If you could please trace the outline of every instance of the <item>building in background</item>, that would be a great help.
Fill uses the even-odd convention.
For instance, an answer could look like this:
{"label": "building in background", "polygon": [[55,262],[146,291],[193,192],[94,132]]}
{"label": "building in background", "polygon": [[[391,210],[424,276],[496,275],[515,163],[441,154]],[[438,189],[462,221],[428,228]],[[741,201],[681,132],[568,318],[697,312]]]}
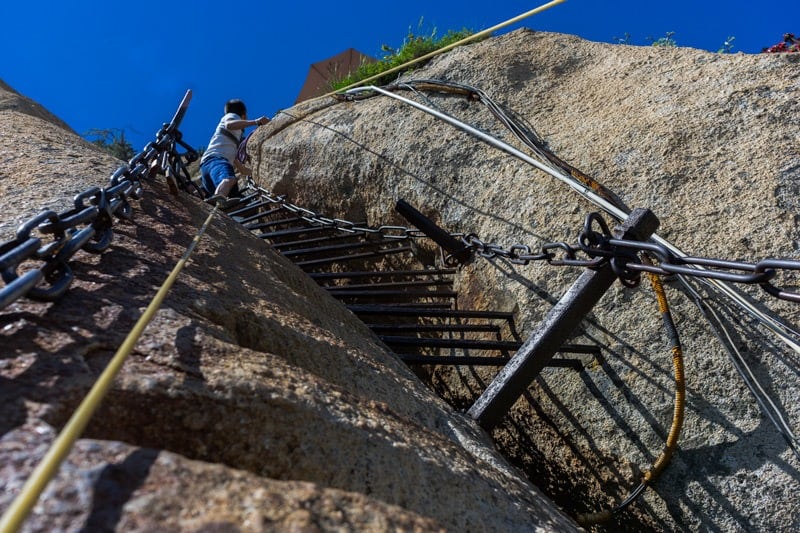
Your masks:
{"label": "building in background", "polygon": [[331,92],[331,83],[343,78],[356,71],[362,63],[372,63],[378,60],[351,48],[336,55],[311,65],[304,83],[294,104]]}

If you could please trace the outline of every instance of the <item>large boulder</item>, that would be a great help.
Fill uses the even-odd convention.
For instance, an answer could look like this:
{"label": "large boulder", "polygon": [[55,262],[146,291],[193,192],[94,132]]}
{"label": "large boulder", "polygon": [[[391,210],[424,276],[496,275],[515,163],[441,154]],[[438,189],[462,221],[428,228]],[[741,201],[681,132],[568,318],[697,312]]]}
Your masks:
{"label": "large boulder", "polygon": [[[358,320],[299,269],[225,215],[216,216],[87,427],[23,525],[24,531],[85,530],[153,531],[368,530],[460,531],[477,530],[572,530],[577,526],[498,453],[480,427],[436,396]],[[0,510],[6,510],[53,440],[97,379],[209,215],[211,207],[188,195],[171,196],[163,182],[146,180],[143,199],[133,202],[133,218],[114,225],[115,238],[107,252],[95,256],[81,251],[70,261],[76,280],[65,296],[53,304],[20,299],[0,312],[0,472]],[[69,209],[72,196],[94,186],[103,186],[119,164],[75,135],[39,118],[10,109],[0,110],[0,128],[13,128],[15,143],[1,145],[3,185],[16,199],[3,204],[8,229],[2,235],[6,243],[17,225],[45,206],[58,210]]]}
{"label": "large boulder", "polygon": [[[560,158],[595,178],[632,207],[650,208],[660,220],[659,234],[690,255],[755,262],[768,257],[797,257],[800,241],[798,224],[800,87],[796,55],[717,54],[688,48],[640,47],[594,43],[571,36],[522,30],[453,50],[403,78],[438,79],[477,87],[530,125]],[[393,208],[403,198],[451,232],[476,233],[483,241],[537,247],[546,242],[576,242],[586,214],[600,209],[546,173],[433,116],[388,96],[356,100],[318,99],[281,112],[269,126],[260,129],[249,145],[260,184],[298,204],[328,215],[377,224],[405,224]],[[679,448],[668,467],[627,514],[618,515],[611,527],[768,531],[797,529],[798,447],[787,428],[780,432],[770,419],[784,418],[791,429],[800,427],[797,337],[787,342],[715,287],[689,282],[726,329],[715,329],[681,279],[669,278],[667,292],[685,353],[687,400]],[[610,508],[620,502],[659,456],[672,423],[675,391],[673,361],[654,294],[644,282],[637,290],[614,285],[574,333],[572,342],[598,345],[601,356],[584,356],[581,373],[547,368],[491,433],[499,448],[549,496],[572,515]],[[460,306],[516,311],[523,336],[530,335],[581,271],[538,263],[520,267],[502,259],[477,259],[460,270]],[[528,153],[482,104],[461,95],[400,91],[403,96],[451,115]],[[430,371],[427,381],[454,405],[467,408],[494,377],[494,371],[465,368]],[[735,287],[757,310],[791,325],[800,323],[800,305],[775,299],[755,286]],[[791,275],[775,282],[792,286]]]}

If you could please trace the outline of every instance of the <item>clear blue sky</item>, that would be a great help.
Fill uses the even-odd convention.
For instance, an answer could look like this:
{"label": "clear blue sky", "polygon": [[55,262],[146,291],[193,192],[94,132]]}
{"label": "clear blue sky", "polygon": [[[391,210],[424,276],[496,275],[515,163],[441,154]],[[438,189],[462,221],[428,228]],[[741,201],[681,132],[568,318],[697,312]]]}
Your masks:
{"label": "clear blue sky", "polygon": [[[408,0],[397,2],[354,1],[250,1],[231,2],[150,0],[130,1],[47,1],[30,4],[25,1],[6,2],[3,8],[4,25],[1,33],[0,79],[53,112],[81,134],[91,129],[123,129],[136,149],[140,149],[170,117],[187,88],[195,93],[182,129],[186,141],[193,146],[205,146],[228,98],[241,98],[246,102],[251,118],[263,114],[270,117],[293,104],[311,64],[350,48],[379,58],[382,43],[398,48],[410,29],[418,34],[464,28],[479,31],[533,9],[546,1],[507,0],[500,2]],[[673,0],[668,2],[623,0],[604,2],[593,0],[569,0],[503,31],[523,26],[536,30],[573,34],[592,41],[610,42],[629,33],[631,44],[648,45],[649,40],[673,32],[678,45],[716,51],[730,35],[735,37],[733,52],[755,53],[780,41],[785,32],[800,34],[800,2],[786,2]]]}

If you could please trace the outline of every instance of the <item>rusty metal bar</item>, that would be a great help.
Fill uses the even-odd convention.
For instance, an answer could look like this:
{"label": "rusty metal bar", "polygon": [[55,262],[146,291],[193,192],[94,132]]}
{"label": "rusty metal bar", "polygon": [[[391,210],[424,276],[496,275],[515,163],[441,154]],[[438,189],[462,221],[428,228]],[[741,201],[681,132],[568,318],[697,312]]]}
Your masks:
{"label": "rusty metal bar", "polygon": [[254,214],[247,216],[240,215],[239,213],[246,213],[252,209],[257,206],[250,205],[238,211],[233,213],[229,213],[229,216],[234,217],[242,217],[236,221],[243,225],[247,225],[255,220],[269,216],[282,211],[282,208],[276,208],[264,211],[260,211]]}
{"label": "rusty metal bar", "polygon": [[[235,205],[239,206],[240,204],[249,202],[254,199],[258,198],[260,196],[259,193],[253,193],[248,195],[240,197],[239,202]],[[241,208],[238,209],[245,209],[249,207],[250,206],[245,206]],[[236,213],[236,211],[232,211],[228,214],[232,214]]]}
{"label": "rusty metal bar", "polygon": [[479,333],[500,333],[501,327],[496,324],[415,324],[404,323],[402,324],[376,324],[366,323],[367,327],[375,332],[407,332],[426,333],[430,332],[441,333],[449,332],[464,333],[468,333],[472,332]]}
{"label": "rusty metal bar", "polygon": [[332,257],[330,258],[313,260],[299,261],[294,263],[301,267],[311,267],[340,262],[349,261],[357,259],[362,259],[412,251],[411,246],[404,246],[402,247],[398,247],[388,250],[380,250],[373,252]]}
{"label": "rusty metal bar", "polygon": [[403,362],[410,365],[414,364],[418,364],[450,366],[503,366],[509,361],[509,357],[489,356],[442,356],[428,355],[406,354],[396,354]]}
{"label": "rusty metal bar", "polygon": [[351,240],[359,236],[352,234],[335,234],[337,235],[332,235],[320,237],[316,237],[300,240],[277,242],[279,243],[273,243],[273,248],[277,250],[281,250],[285,248],[289,248],[294,246],[298,246],[328,242],[342,241]]}
{"label": "rusty metal bar", "polygon": [[[442,348],[455,348],[481,350],[506,350],[517,351],[524,343],[517,341],[503,341],[472,339],[444,338],[429,338],[423,337],[401,336],[379,335],[382,341],[391,346]],[[599,354],[600,350],[598,346],[586,345],[564,344],[554,353]]]}
{"label": "rusty metal bar", "polygon": [[397,201],[395,209],[414,226],[419,229],[450,254],[450,256],[462,264],[466,263],[472,255],[472,249],[440,227],[404,200],[401,199]]}
{"label": "rusty metal bar", "polygon": [[374,288],[379,289],[393,289],[410,288],[427,287],[452,286],[452,280],[435,280],[422,280],[398,282],[385,282],[352,284],[336,285],[319,285],[323,288],[330,289],[353,290]]}
{"label": "rusty metal bar", "polygon": [[303,226],[293,228],[258,234],[257,237],[264,239],[268,239],[272,240],[283,237],[295,237],[293,236],[309,233],[313,233],[325,231],[333,231],[334,227],[322,226]]}
{"label": "rusty metal bar", "polygon": [[[469,410],[468,414],[487,430],[495,426],[514,404],[584,318],[617,279],[610,263],[596,270],[585,270],[546,316],[541,324],[509,362],[498,374]],[[623,225],[614,229],[614,237],[641,240],[647,240],[659,225],[659,221],[651,211],[644,209],[636,209],[629,216]]]}
{"label": "rusty metal bar", "polygon": [[338,244],[327,246],[319,246],[315,247],[298,249],[282,252],[282,255],[289,257],[293,257],[301,255],[319,254],[349,250],[378,247],[386,242],[376,241],[361,241],[361,242]]}
{"label": "rusty metal bar", "polygon": [[[400,359],[407,364],[451,365],[454,366],[505,366],[510,359],[506,357],[476,356],[431,356],[411,354],[397,354]],[[550,367],[571,368],[577,370],[583,370],[583,364],[580,360],[572,359],[552,358],[546,366]]]}
{"label": "rusty metal bar", "polygon": [[414,291],[392,290],[344,290],[340,290],[329,288],[328,291],[333,297],[338,299],[351,298],[368,298],[391,299],[395,301],[399,299],[434,298],[442,299],[440,298],[452,299],[457,297],[457,291]]}
{"label": "rusty metal bar", "polygon": [[398,302],[391,305],[395,308],[412,308],[441,309],[448,310],[452,309],[452,302],[441,303],[431,302],[426,303],[418,302]]}
{"label": "rusty metal bar", "polygon": [[457,269],[432,269],[430,270],[409,270],[387,271],[368,271],[346,272],[334,272],[314,273],[309,275],[314,279],[352,279],[366,277],[409,277],[420,276],[443,275],[451,275],[456,273]]}
{"label": "rusty metal bar", "polygon": [[301,216],[277,220],[259,223],[254,224],[244,225],[245,228],[251,231],[258,230],[283,224],[292,224],[303,220]]}
{"label": "rusty metal bar", "polygon": [[518,350],[522,343],[515,341],[505,341],[470,339],[448,338],[432,338],[420,337],[379,335],[380,339],[389,346],[404,347],[449,348],[454,348],[478,350],[501,350],[514,351]]}
{"label": "rusty metal bar", "polygon": [[347,305],[348,309],[355,314],[370,315],[420,316],[431,317],[466,318],[481,318],[505,320],[512,320],[514,314],[510,312],[494,311],[464,310],[434,310],[422,308],[408,308],[400,310],[393,306],[369,305]]}

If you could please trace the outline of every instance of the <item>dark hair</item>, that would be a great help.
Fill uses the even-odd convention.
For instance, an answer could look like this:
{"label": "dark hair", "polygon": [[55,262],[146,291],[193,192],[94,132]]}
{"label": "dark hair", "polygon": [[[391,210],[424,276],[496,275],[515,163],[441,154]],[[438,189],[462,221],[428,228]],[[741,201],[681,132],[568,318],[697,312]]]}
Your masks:
{"label": "dark hair", "polygon": [[235,113],[241,117],[246,114],[246,106],[241,100],[237,99],[233,99],[228,101],[225,105],[225,113]]}

